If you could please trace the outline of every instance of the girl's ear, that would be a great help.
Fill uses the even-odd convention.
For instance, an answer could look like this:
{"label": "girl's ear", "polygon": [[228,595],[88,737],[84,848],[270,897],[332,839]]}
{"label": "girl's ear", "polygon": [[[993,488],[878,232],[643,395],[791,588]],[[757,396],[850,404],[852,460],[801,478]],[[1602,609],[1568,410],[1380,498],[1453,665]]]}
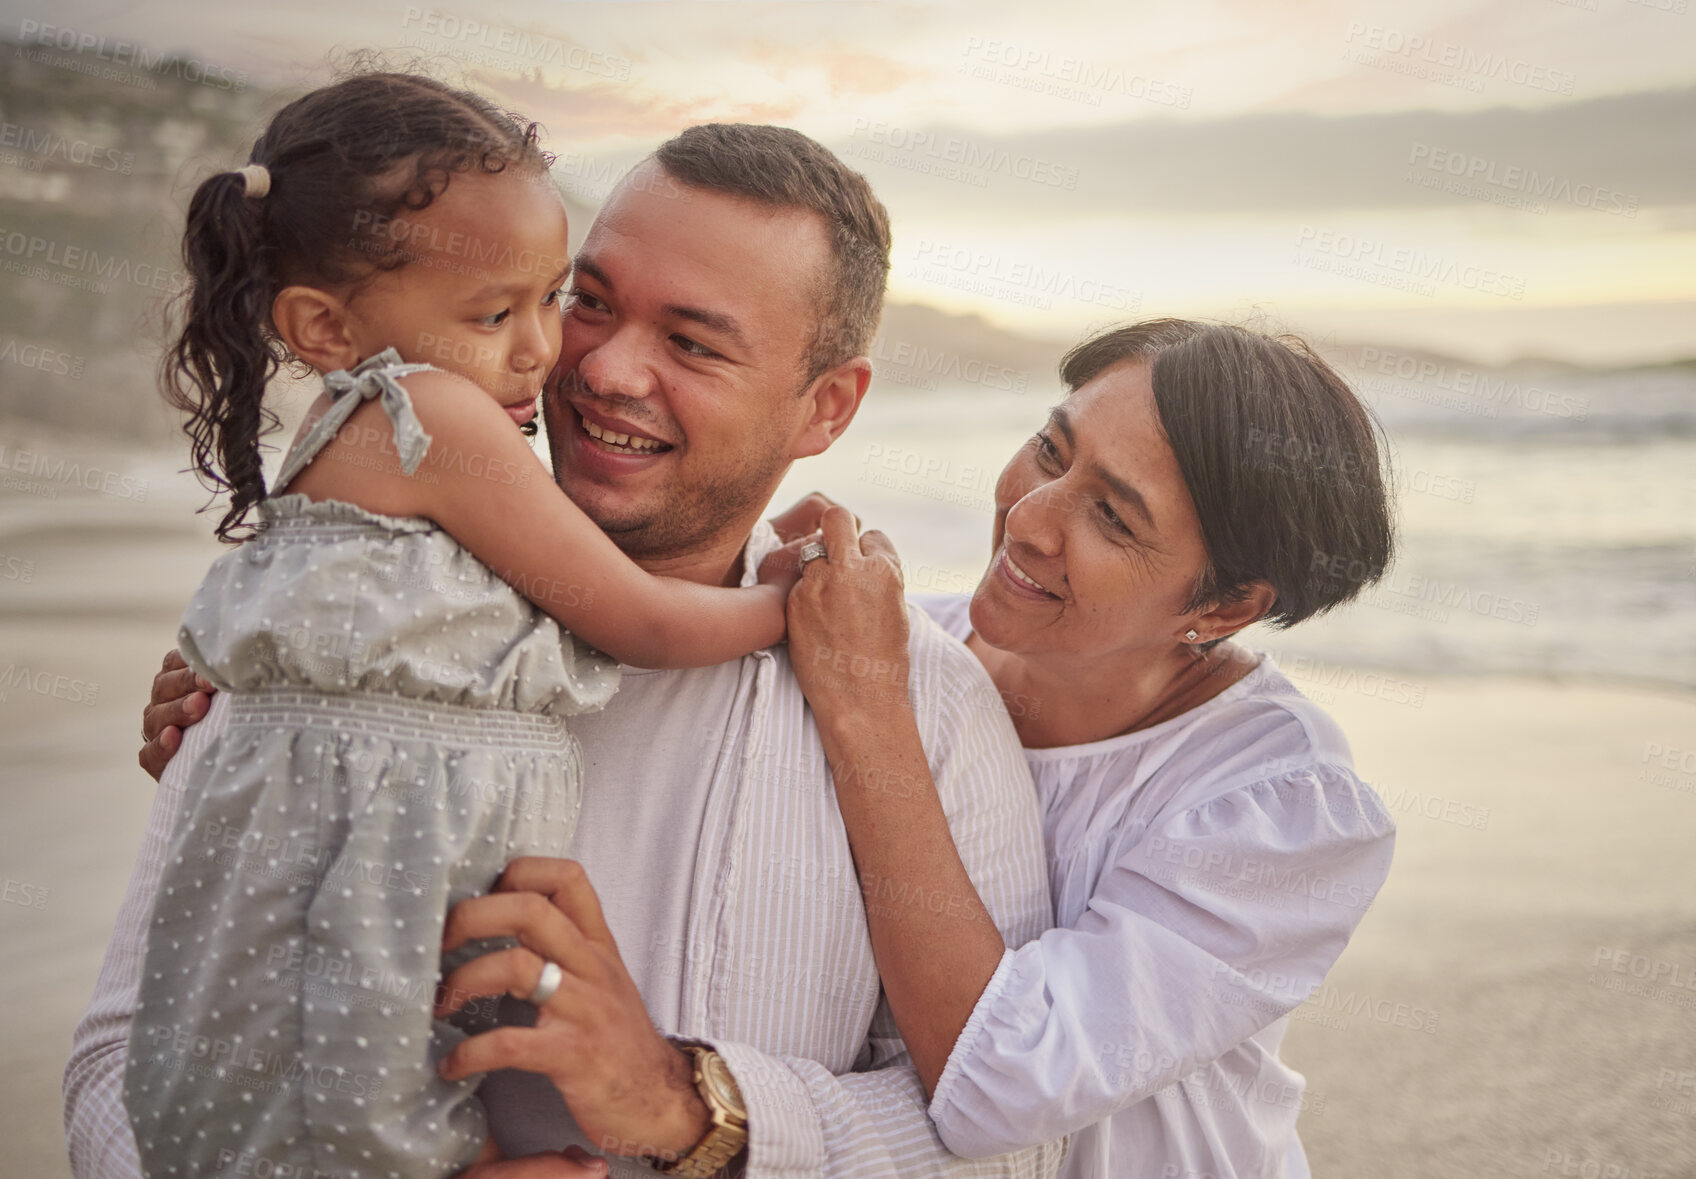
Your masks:
{"label": "girl's ear", "polygon": [[320,289],[299,285],[286,287],[275,296],[272,308],[272,319],[279,335],[292,353],[321,373],[352,368],[362,359],[349,331],[346,306],[341,299]]}

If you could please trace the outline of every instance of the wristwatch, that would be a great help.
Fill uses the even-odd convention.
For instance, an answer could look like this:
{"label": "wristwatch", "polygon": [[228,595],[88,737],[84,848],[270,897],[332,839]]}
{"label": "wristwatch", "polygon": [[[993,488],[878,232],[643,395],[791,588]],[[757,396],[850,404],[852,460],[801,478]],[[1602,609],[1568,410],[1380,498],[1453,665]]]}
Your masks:
{"label": "wristwatch", "polygon": [[746,1108],[739,1089],[724,1058],[710,1046],[697,1042],[677,1040],[674,1044],[694,1057],[693,1081],[713,1121],[706,1135],[685,1155],[675,1160],[647,1160],[654,1170],[681,1179],[705,1179],[716,1174],[742,1151],[748,1140]]}

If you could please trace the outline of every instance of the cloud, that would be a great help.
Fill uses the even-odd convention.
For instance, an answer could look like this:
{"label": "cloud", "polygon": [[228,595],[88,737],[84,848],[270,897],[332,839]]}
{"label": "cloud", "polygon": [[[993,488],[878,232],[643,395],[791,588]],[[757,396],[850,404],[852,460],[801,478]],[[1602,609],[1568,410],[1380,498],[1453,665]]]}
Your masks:
{"label": "cloud", "polygon": [[[1372,208],[1411,210],[1476,205],[1494,190],[1531,197],[1540,184],[1550,205],[1571,203],[1580,184],[1635,197],[1643,207],[1696,203],[1696,87],[1604,97],[1537,109],[1495,108],[1470,112],[1410,111],[1327,117],[1295,113],[1244,115],[1204,121],[1151,120],[998,136],[946,127],[914,128],[929,137],[918,146],[876,144],[869,129],[837,144],[889,198],[958,200],[960,185],[936,181],[937,169],[945,164],[976,171],[986,179],[973,190],[973,204],[987,213],[1099,215],[1264,213]],[[1019,178],[1021,158],[1075,171],[1076,187],[1065,191]],[[1471,181],[1475,195],[1444,189],[1450,179]]]}

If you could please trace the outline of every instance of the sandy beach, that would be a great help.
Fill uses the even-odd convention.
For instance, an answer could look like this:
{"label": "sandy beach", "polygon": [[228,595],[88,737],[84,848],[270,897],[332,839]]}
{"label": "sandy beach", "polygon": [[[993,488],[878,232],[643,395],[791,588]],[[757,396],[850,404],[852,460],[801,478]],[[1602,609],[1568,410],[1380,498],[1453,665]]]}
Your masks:
{"label": "sandy beach", "polygon": [[[1389,883],[1324,989],[1296,1012],[1285,1054],[1309,1079],[1302,1130],[1317,1176],[1536,1175],[1645,1179],[1696,1174],[1696,891],[1689,887],[1691,837],[1696,825],[1696,696],[1521,678],[1407,677],[1419,692],[1375,692],[1371,675],[1320,668],[1306,687],[1331,708],[1352,739],[1360,767],[1399,818],[1398,852]],[[13,668],[0,701],[0,757],[4,766],[5,958],[0,981],[7,996],[0,1129],[10,1148],[5,1174],[37,1179],[66,1177],[58,1088],[72,1028],[89,996],[154,789],[135,764],[139,706],[188,596],[215,552],[196,492],[163,461],[148,467],[79,442],[78,458],[148,481],[145,497],[41,485],[7,492],[0,546],[0,664]]]}

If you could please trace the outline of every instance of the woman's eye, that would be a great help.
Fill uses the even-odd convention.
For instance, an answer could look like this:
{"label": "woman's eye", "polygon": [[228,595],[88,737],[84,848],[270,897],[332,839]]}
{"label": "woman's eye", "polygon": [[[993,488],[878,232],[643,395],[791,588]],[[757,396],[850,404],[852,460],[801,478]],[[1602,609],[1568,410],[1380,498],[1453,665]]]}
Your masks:
{"label": "woman's eye", "polygon": [[680,348],[691,356],[704,357],[715,357],[719,355],[711,349],[685,336],[674,334],[671,338],[677,342]]}
{"label": "woman's eye", "polygon": [[481,317],[475,322],[487,327],[499,327],[506,319],[510,314],[510,309],[506,309],[488,316]]}
{"label": "woman's eye", "polygon": [[1112,528],[1127,535],[1131,535],[1131,530],[1121,519],[1111,505],[1103,500],[1099,506],[1103,517]]}

